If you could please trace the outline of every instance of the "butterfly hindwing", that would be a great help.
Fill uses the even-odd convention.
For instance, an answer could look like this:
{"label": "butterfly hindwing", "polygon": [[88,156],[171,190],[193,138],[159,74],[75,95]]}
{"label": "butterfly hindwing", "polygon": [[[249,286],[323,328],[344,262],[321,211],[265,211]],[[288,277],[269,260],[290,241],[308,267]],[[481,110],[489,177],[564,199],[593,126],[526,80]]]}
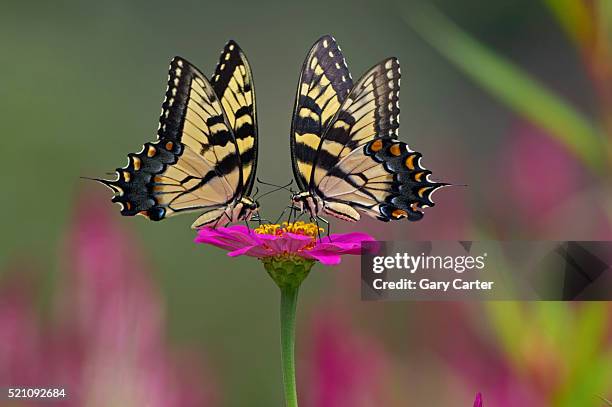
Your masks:
{"label": "butterfly hindwing", "polygon": [[222,53],[218,64],[211,78],[211,84],[221,102],[232,130],[235,136],[240,157],[243,176],[244,194],[249,195],[254,185],[257,160],[258,146],[257,122],[254,83],[251,68],[245,55],[236,42],[232,40],[227,43]]}
{"label": "butterfly hindwing", "polygon": [[321,138],[325,129],[344,101],[353,85],[352,79],[344,58],[334,38],[328,35],[320,38],[311,48],[303,65],[298,85],[291,130],[291,142],[292,162],[294,174],[299,187],[303,190],[307,188],[311,175],[312,167]]}
{"label": "butterfly hindwing", "polygon": [[126,167],[117,169],[118,179],[114,181],[102,181],[116,192],[113,201],[122,204],[122,215],[130,216],[141,214],[153,220],[160,220],[179,212],[195,210],[213,210],[226,206],[242,194],[242,183],[239,156],[235,139],[220,102],[213,88],[203,74],[187,61],[176,56],[171,62],[166,96],[162,106],[157,141],[146,144],[140,153],[129,154],[129,162]]}
{"label": "butterfly hindwing", "polygon": [[[421,154],[410,150],[407,144],[390,137],[386,136],[372,140],[358,147],[342,158],[323,178],[316,191],[328,204],[332,211],[349,212],[344,206],[349,206],[384,221],[406,218],[413,221],[420,220],[424,214],[418,209],[434,206],[431,196],[435,190],[448,184],[433,182],[428,178],[431,173],[420,164]],[[352,216],[350,220],[358,220],[360,216]]]}

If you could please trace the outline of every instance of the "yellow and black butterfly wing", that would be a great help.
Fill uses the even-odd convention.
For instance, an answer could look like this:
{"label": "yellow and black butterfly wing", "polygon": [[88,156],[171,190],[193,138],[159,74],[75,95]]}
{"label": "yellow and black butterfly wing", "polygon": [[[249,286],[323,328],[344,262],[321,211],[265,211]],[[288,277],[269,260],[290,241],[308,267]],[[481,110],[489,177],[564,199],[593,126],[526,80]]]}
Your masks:
{"label": "yellow and black butterfly wing", "polygon": [[252,73],[249,63],[244,53],[235,41],[231,40],[225,46],[210,82],[224,109],[229,124],[235,136],[240,157],[243,181],[244,195],[250,195],[254,184],[256,170],[258,150],[258,132],[254,85]]}
{"label": "yellow and black butterfly wing", "polygon": [[313,170],[309,179],[309,184],[311,188],[319,183],[324,175],[329,171],[346,155],[357,147],[366,143],[376,137],[387,136],[396,139],[399,126],[399,90],[401,73],[397,58],[389,58],[374,66],[360,78],[333,117],[324,132],[313,162]]}
{"label": "yellow and black butterfly wing", "polygon": [[117,180],[100,180],[116,192],[112,200],[122,205],[121,214],[127,216],[140,214],[157,221],[180,212],[199,210],[207,210],[196,226],[215,221],[223,212],[226,206],[242,195],[242,182],[237,145],[220,102],[209,82],[201,72],[187,61],[177,56],[171,61],[167,90],[160,117],[157,141],[144,144],[142,152],[129,154],[128,166],[117,169]]}
{"label": "yellow and black butterfly wing", "polygon": [[353,85],[352,79],[344,58],[334,38],[328,35],[320,38],[311,48],[304,62],[299,80],[292,122],[291,135],[291,151],[293,170],[296,181],[303,192],[307,190],[319,144],[325,129],[344,101]]}
{"label": "yellow and black butterfly wing", "polygon": [[397,58],[389,58],[374,66],[358,81],[330,123],[324,134],[314,162],[314,169],[310,181],[310,190],[323,198],[325,206],[330,213],[346,220],[359,220],[358,210],[382,220],[399,219],[419,220],[424,215],[417,209],[434,205],[430,198],[434,190],[447,184],[432,182],[428,178],[431,173],[420,165],[420,153],[413,152],[406,144],[397,140],[399,124],[399,105],[400,67]]}
{"label": "yellow and black butterfly wing", "polygon": [[425,169],[420,162],[421,154],[411,150],[406,143],[386,136],[380,138],[376,138],[353,150],[343,158],[326,174],[315,188],[317,194],[323,198],[326,210],[333,215],[346,220],[353,221],[359,220],[361,212],[384,221],[407,218],[412,221],[420,220],[424,215],[419,209],[436,205],[431,198],[433,192],[439,188],[449,184],[436,182],[429,179],[431,171]]}

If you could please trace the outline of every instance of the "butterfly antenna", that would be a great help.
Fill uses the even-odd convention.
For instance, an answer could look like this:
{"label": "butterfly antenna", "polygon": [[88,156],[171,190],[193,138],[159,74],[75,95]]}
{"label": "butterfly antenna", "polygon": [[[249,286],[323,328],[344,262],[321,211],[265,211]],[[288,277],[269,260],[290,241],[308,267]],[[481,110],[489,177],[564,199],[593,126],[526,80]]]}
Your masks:
{"label": "butterfly antenna", "polygon": [[276,184],[270,183],[263,181],[258,177],[256,178],[258,182],[264,185],[276,187],[280,189],[287,189],[293,182],[293,180],[292,180],[287,184],[283,186],[278,185]]}
{"label": "butterfly antenna", "polygon": [[[283,186],[277,186],[277,188],[271,190],[259,196],[259,199],[263,198],[263,197],[282,189],[288,190],[288,188],[291,184],[293,181],[292,179],[291,182]],[[270,185],[272,184],[267,184]]]}

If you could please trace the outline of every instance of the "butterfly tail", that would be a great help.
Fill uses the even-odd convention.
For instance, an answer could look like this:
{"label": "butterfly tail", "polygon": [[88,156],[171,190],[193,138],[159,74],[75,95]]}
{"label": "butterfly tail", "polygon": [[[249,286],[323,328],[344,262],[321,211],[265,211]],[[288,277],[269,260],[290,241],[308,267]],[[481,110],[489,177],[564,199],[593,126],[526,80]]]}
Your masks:
{"label": "butterfly tail", "polygon": [[435,191],[450,184],[430,180],[431,171],[424,168],[420,162],[422,155],[418,152],[412,151],[407,144],[392,138],[376,138],[365,145],[366,154],[372,157],[378,162],[382,163],[386,171],[394,175],[393,179],[392,192],[380,206],[380,219],[384,221],[406,219],[416,221],[422,219],[424,213],[419,209],[436,206],[431,197]]}

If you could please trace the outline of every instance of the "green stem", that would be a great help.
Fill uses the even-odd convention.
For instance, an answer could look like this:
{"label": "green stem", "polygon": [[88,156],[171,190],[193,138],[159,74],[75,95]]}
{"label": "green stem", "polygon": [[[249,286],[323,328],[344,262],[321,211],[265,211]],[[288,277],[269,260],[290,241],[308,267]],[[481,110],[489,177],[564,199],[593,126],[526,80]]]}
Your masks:
{"label": "green stem", "polygon": [[280,321],[281,325],[281,353],[283,377],[286,403],[287,407],[298,407],[296,386],[294,350],[295,346],[295,334],[297,299],[300,285],[308,275],[315,261],[311,259],[305,259],[298,256],[288,255],[280,255],[261,259],[265,269],[280,289],[281,293]]}
{"label": "green stem", "polygon": [[281,307],[280,311],[281,323],[281,352],[283,375],[285,398],[287,407],[298,407],[296,384],[294,351],[295,345],[295,338],[296,312],[299,287],[285,286],[281,288]]}

